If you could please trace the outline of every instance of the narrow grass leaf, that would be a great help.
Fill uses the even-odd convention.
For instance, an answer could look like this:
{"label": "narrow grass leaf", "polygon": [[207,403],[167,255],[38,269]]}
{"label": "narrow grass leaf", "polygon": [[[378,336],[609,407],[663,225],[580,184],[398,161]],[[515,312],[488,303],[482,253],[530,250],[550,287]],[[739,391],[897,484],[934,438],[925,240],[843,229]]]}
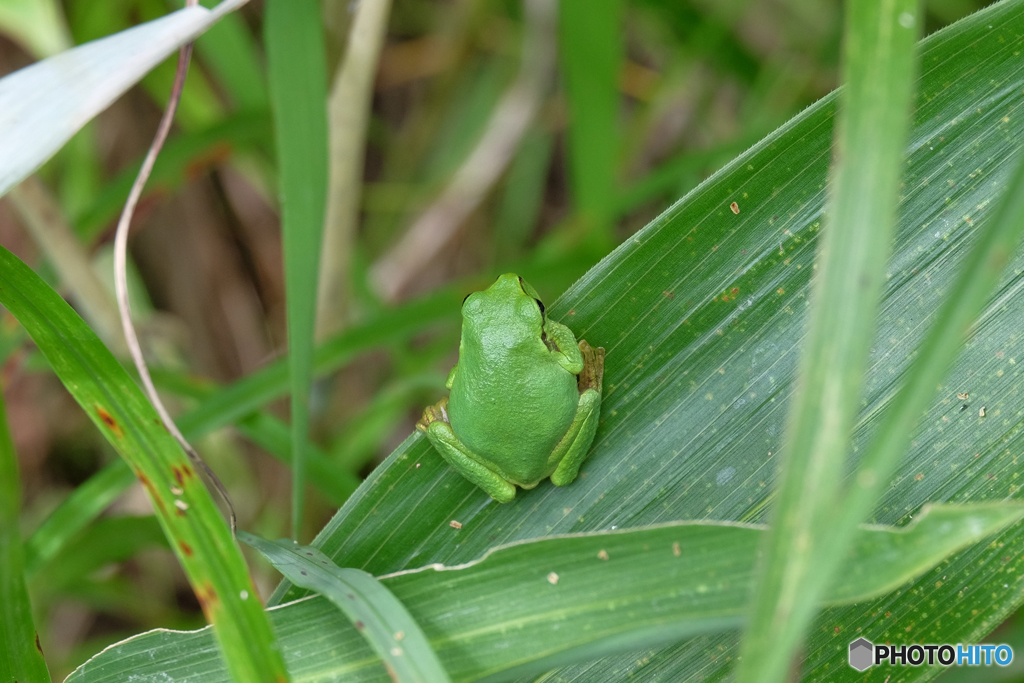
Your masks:
{"label": "narrow grass leaf", "polygon": [[[867,517],[887,487],[909,446],[929,403],[934,400],[936,389],[945,378],[953,362],[962,350],[968,331],[995,289],[1001,274],[1024,236],[1024,158],[1021,158],[991,222],[983,229],[962,266],[959,275],[908,373],[906,383],[900,389],[876,434],[869,444],[848,490],[837,508],[836,521],[816,552],[818,570],[803,589],[814,592],[837,571],[836,553],[840,552],[861,521]],[[849,568],[843,570],[843,576],[849,577]]]}
{"label": "narrow grass leaf", "polygon": [[19,43],[30,54],[40,57],[46,57],[68,49],[73,43],[58,0],[7,0],[0,4],[0,32]]}
{"label": "narrow grass leaf", "polygon": [[[406,340],[434,322],[458,320],[460,302],[464,295],[451,288],[383,312],[362,324],[350,327],[319,347],[313,357],[313,371],[319,376],[337,369],[352,360],[355,356],[376,346]],[[224,387],[203,401],[195,408],[182,415],[178,422],[184,433],[198,435],[235,422],[287,392],[290,385],[289,360],[284,358],[275,361],[237,381]]]}
{"label": "narrow grass leaf", "polygon": [[309,393],[312,377],[317,286],[327,187],[326,66],[320,4],[314,0],[268,0],[265,10],[264,29],[279,172],[285,269],[292,435],[292,536],[297,540],[301,529],[306,467],[305,447],[308,437]]}
{"label": "narrow grass leaf", "polygon": [[[540,672],[555,666],[740,626],[753,583],[755,559],[765,528],[754,524],[676,522],[652,527],[551,537],[494,548],[480,558],[459,566],[433,565],[378,578],[419,624],[453,681],[497,681]],[[928,569],[948,555],[1024,518],[1024,507],[1020,503],[970,506],[934,506],[906,529],[862,528],[845,562],[864,568],[863,574],[829,597],[842,601],[861,600]],[[328,601],[316,596],[270,610],[287,661],[297,680],[343,680],[354,683],[389,681],[363,634]],[[202,632],[173,634],[157,630],[125,641],[93,658],[67,678],[67,683],[113,683],[119,676],[166,672],[167,681],[200,680],[210,683],[226,680],[221,664],[204,652]]]}
{"label": "narrow grass leaf", "polygon": [[916,58],[915,44],[920,20],[916,0],[895,0],[885,3],[852,3],[846,4],[845,87],[840,94],[835,146],[838,162],[832,182],[824,232],[816,259],[817,275],[812,284],[807,338],[803,348],[798,388],[788,418],[771,532],[766,540],[763,569],[753,597],[751,620],[738,665],[738,683],[783,681],[806,629],[818,608],[819,593],[808,589],[809,576],[823,572],[816,562],[817,547],[832,530],[835,508],[856,415],[860,409],[867,366],[895,223],[900,170],[908,125]]}
{"label": "narrow grass leaf", "polygon": [[0,681],[19,681],[23,683],[49,683],[50,679],[32,616],[31,607],[25,581],[22,543],[19,530],[20,500],[20,482],[16,455],[7,422],[2,389],[0,385]]}
{"label": "narrow grass leaf", "polygon": [[153,515],[141,516],[119,516],[100,519],[66,544],[58,555],[34,580],[34,586],[44,586],[49,594],[58,593],[78,584],[98,570],[113,563],[126,561],[134,557],[144,549],[158,547],[169,549],[168,542],[157,519]]}
{"label": "narrow grass leaf", "polygon": [[119,459],[110,463],[75,489],[43,522],[27,540],[25,546],[25,574],[31,577],[54,558],[65,544],[91,523],[101,513],[130,485],[135,481],[135,476],[125,459]]}
{"label": "narrow grass leaf", "polygon": [[32,65],[0,79],[0,149],[5,150],[0,165],[0,196],[31,173],[54,154],[86,123],[182,45],[194,39],[225,14],[244,4],[248,0],[225,0],[212,11],[197,6],[181,9],[162,18],[69,50]]}
{"label": "narrow grass leaf", "polygon": [[[108,464],[72,491],[40,525],[25,543],[25,575],[31,577],[50,563],[69,541],[87,527],[122,493],[135,481],[135,476],[125,460],[119,459]],[[254,412],[238,418],[235,425],[239,433],[273,456],[286,463],[291,463],[291,436],[289,428],[278,419],[264,412]],[[358,487],[360,480],[352,473],[329,459],[323,451],[314,444],[307,444],[308,466],[311,480],[332,504],[341,505]],[[177,393],[193,397],[207,395],[216,390],[198,390],[185,378],[172,378],[154,371],[154,379],[159,387],[170,385]],[[203,433],[186,421],[182,432],[190,440]],[[185,414],[196,416],[194,412]]]}
{"label": "narrow grass leaf", "polygon": [[[244,18],[239,15],[229,15],[215,25],[196,41],[195,50],[198,57],[217,76],[217,83],[221,85],[234,102],[237,111],[264,111],[268,109],[269,102],[265,77],[261,67],[261,57],[255,40]],[[214,1],[201,0],[201,4],[208,7],[216,6]]]}
{"label": "narrow grass leaf", "polygon": [[[235,426],[239,433],[274,457],[287,464],[291,464],[291,433],[289,427],[279,419],[265,412],[254,412],[238,420]],[[316,444],[307,443],[306,447],[311,483],[319,488],[331,502],[339,505],[358,487],[360,480],[350,471],[328,457]],[[156,385],[192,399],[203,399],[217,392],[218,386],[213,382],[174,372],[153,373]]]}
{"label": "narrow grass leaf", "polygon": [[321,594],[333,603],[365,637],[393,680],[402,683],[445,683],[451,680],[427,640],[420,627],[399,600],[373,576],[360,570],[339,567],[317,549],[283,540],[273,542],[242,532],[239,538],[257,550],[292,582]]}
{"label": "narrow grass leaf", "polygon": [[[320,447],[307,441],[305,449],[307,457],[307,469],[312,483],[317,486],[330,502],[340,506],[357,488],[362,481],[353,472],[342,467],[328,457]],[[271,455],[285,463],[293,462],[291,435],[287,426],[276,418],[266,413],[261,412],[244,417],[235,426],[241,434]]]}
{"label": "narrow grass leaf", "polygon": [[76,313],[27,266],[8,251],[0,247],[0,303],[17,318],[46,357],[58,377],[108,441],[127,462],[146,489],[162,527],[186,573],[208,621],[215,626],[218,643],[236,681],[278,683],[288,678],[242,556],[208,491],[173,437],[166,431],[156,413],[133,380]]}
{"label": "narrow grass leaf", "polygon": [[622,60],[622,0],[564,0],[560,4],[561,59],[568,99],[569,119],[568,140],[572,186],[578,210],[592,223],[600,238],[609,238],[611,213],[615,208],[620,131],[618,122],[619,98],[618,86]]}

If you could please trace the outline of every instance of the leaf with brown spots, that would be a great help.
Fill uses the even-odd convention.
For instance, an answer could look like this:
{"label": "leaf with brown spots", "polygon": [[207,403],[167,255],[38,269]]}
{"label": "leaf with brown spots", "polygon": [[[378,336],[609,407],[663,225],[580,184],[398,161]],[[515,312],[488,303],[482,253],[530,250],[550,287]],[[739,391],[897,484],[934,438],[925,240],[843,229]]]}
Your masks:
{"label": "leaf with brown spots", "polygon": [[96,408],[96,412],[99,417],[101,422],[118,438],[123,438],[124,433],[121,427],[107,410],[102,407],[97,405]]}
{"label": "leaf with brown spots", "polygon": [[[45,356],[51,368],[141,482],[174,551],[178,554],[189,580],[238,680],[269,683],[285,671],[280,652],[273,647],[274,637],[259,601],[240,597],[252,588],[245,563],[206,487],[190,486],[187,501],[182,498],[171,514],[169,492],[178,484],[172,468],[180,467],[184,479],[194,478],[179,443],[158,423],[158,416],[134,381],[75,312],[29,268],[8,251],[0,247],[0,283],[6,286],[0,294],[0,304],[16,317]],[[184,552],[181,541],[194,551],[190,557]],[[33,643],[29,635],[24,643]]]}

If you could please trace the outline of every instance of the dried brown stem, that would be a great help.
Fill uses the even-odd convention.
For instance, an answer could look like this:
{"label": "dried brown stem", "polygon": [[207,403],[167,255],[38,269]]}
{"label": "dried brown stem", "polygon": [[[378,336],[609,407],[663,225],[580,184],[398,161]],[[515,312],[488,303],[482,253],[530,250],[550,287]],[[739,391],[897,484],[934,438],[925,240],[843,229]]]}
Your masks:
{"label": "dried brown stem", "polygon": [[[191,41],[180,49],[177,69],[171,95],[153,141],[149,149],[130,192],[116,228],[114,258],[116,295],[126,342],[147,394],[168,431],[172,434],[195,465],[205,473],[228,507],[232,534],[236,531],[236,515],[224,485],[183,436],[166,409],[158,395],[146,364],[131,317],[127,283],[127,241],[131,220],[145,184],[151,173],[157,157],[169,133],[185,81],[193,45]],[[186,6],[195,6],[199,0],[186,0]]]}
{"label": "dried brown stem", "polygon": [[346,304],[349,298],[348,283],[353,241],[359,216],[367,125],[370,113],[375,75],[386,32],[391,0],[362,0],[357,6],[350,31],[344,61],[335,79],[328,102],[328,113],[330,129],[330,176],[321,257],[317,312],[317,339],[322,340],[340,330],[344,323]]}

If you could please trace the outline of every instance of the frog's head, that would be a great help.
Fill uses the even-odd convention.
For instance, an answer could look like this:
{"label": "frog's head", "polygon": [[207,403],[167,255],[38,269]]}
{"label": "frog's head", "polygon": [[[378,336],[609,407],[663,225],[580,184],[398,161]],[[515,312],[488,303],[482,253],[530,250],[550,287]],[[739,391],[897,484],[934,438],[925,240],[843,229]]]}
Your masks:
{"label": "frog's head", "polygon": [[524,280],[516,274],[509,273],[500,276],[490,287],[485,290],[472,293],[465,298],[462,308],[464,326],[475,328],[481,332],[485,329],[503,329],[509,332],[517,329],[521,334],[536,337],[540,335],[544,324],[544,306],[535,290]]}

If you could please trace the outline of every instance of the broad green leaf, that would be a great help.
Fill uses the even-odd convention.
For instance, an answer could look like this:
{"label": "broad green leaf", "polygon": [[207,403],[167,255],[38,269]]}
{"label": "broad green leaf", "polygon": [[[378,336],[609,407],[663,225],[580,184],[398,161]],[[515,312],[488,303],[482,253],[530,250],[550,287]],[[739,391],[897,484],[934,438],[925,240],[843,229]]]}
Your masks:
{"label": "broad green leaf", "polygon": [[301,529],[304,495],[309,415],[309,394],[313,370],[314,332],[320,251],[327,194],[327,144],[325,51],[320,6],[315,0],[268,0],[265,11],[264,30],[267,49],[270,90],[278,158],[286,289],[292,440],[292,536],[298,541]]}
{"label": "broad green leaf", "polygon": [[153,68],[181,46],[199,35],[226,13],[244,4],[247,0],[225,0],[213,10],[196,7],[185,8],[162,18],[69,50],[32,65],[0,79],[0,149],[5,150],[0,165],[0,197],[48,159],[83,126]]}
{"label": "broad green leaf", "polygon": [[[555,665],[631,649],[642,644],[670,642],[695,633],[719,631],[740,624],[752,584],[755,557],[765,529],[754,524],[677,522],[653,527],[553,537],[495,548],[481,558],[460,566],[428,566],[379,579],[405,606],[422,629],[454,681],[507,680],[514,675],[538,672]],[[1024,517],[1024,505],[998,503],[974,506],[938,506],[924,512],[916,522],[906,529],[866,528],[859,533],[847,562],[864,570],[843,582],[829,597],[837,601],[856,601],[894,588],[954,551]],[[295,680],[384,682],[390,679],[349,620],[324,614],[325,599],[319,597],[288,604],[270,611]],[[73,673],[67,683],[114,681],[126,671],[139,676],[160,670],[166,681],[201,680],[211,683],[225,680],[222,666],[205,654],[206,630],[190,633],[155,631],[134,638],[93,658]]]}
{"label": "broad green leaf", "polygon": [[17,318],[46,357],[53,370],[99,430],[125,460],[146,489],[157,516],[193,588],[208,620],[216,627],[217,640],[236,680],[279,682],[287,679],[280,653],[274,647],[274,639],[242,557],[202,480],[133,380],[77,314],[27,266],[5,249],[0,248],[0,303]]}
{"label": "broad green leaf", "polygon": [[[466,563],[497,544],[563,533],[632,527],[682,519],[763,521],[805,323],[804,312],[830,157],[834,98],[828,97],[759,143],[630,239],[547,309],[581,336],[608,349],[602,423],[580,479],[562,490],[545,484],[501,507],[445,466],[425,441],[415,435],[371,475],[314,543],[334,560],[381,575],[430,563]],[[906,370],[971,245],[1002,190],[1024,137],[1024,64],[1014,53],[1024,52],[1024,3],[997,4],[924,41],[897,227],[853,445],[859,454],[887,411]],[[1019,322],[1024,316],[1024,261],[1018,253],[1011,261],[950,375],[923,416],[895,478],[870,519],[887,524],[906,522],[928,501],[979,502],[1017,496],[1021,441]],[[1017,524],[988,544],[963,551],[904,590],[866,603],[828,609],[817,618],[806,647],[808,680],[830,681],[845,666],[846,646],[857,634],[876,642],[970,642],[985,636],[1024,599],[1011,577],[1024,568],[1024,530]],[[558,677],[588,681],[713,679],[727,675],[736,657],[736,634],[730,632],[610,658],[564,670]],[[917,680],[928,672],[907,668],[898,680]],[[444,526],[454,518],[464,525],[456,536]]]}
{"label": "broad green leaf", "polygon": [[750,622],[737,667],[736,683],[781,683],[786,677],[829,578],[835,573],[844,545],[823,553],[829,536],[853,535],[856,525],[871,512],[870,506],[840,529],[837,510],[853,424],[859,410],[863,383],[891,246],[917,55],[915,45],[920,32],[921,17],[917,0],[898,0],[886,3],[847,3],[845,16],[844,73],[833,148],[837,161],[830,179],[824,234],[817,251],[806,342],[803,347],[797,389],[787,417],[777,501],[771,514],[771,529],[764,547],[764,560],[752,598]]}
{"label": "broad green leaf", "polygon": [[400,601],[372,576],[359,570],[339,567],[324,556],[319,550],[284,540],[271,542],[241,531],[240,538],[259,552],[294,583],[318,592],[339,608],[366,639],[386,669],[389,677],[402,683],[443,683],[451,681],[419,626]]}
{"label": "broad green leaf", "polygon": [[2,391],[0,391],[0,681],[22,681],[26,683],[49,683],[50,679],[32,617],[31,607],[24,577],[24,556],[19,528],[21,489],[16,455],[9,431]]}

